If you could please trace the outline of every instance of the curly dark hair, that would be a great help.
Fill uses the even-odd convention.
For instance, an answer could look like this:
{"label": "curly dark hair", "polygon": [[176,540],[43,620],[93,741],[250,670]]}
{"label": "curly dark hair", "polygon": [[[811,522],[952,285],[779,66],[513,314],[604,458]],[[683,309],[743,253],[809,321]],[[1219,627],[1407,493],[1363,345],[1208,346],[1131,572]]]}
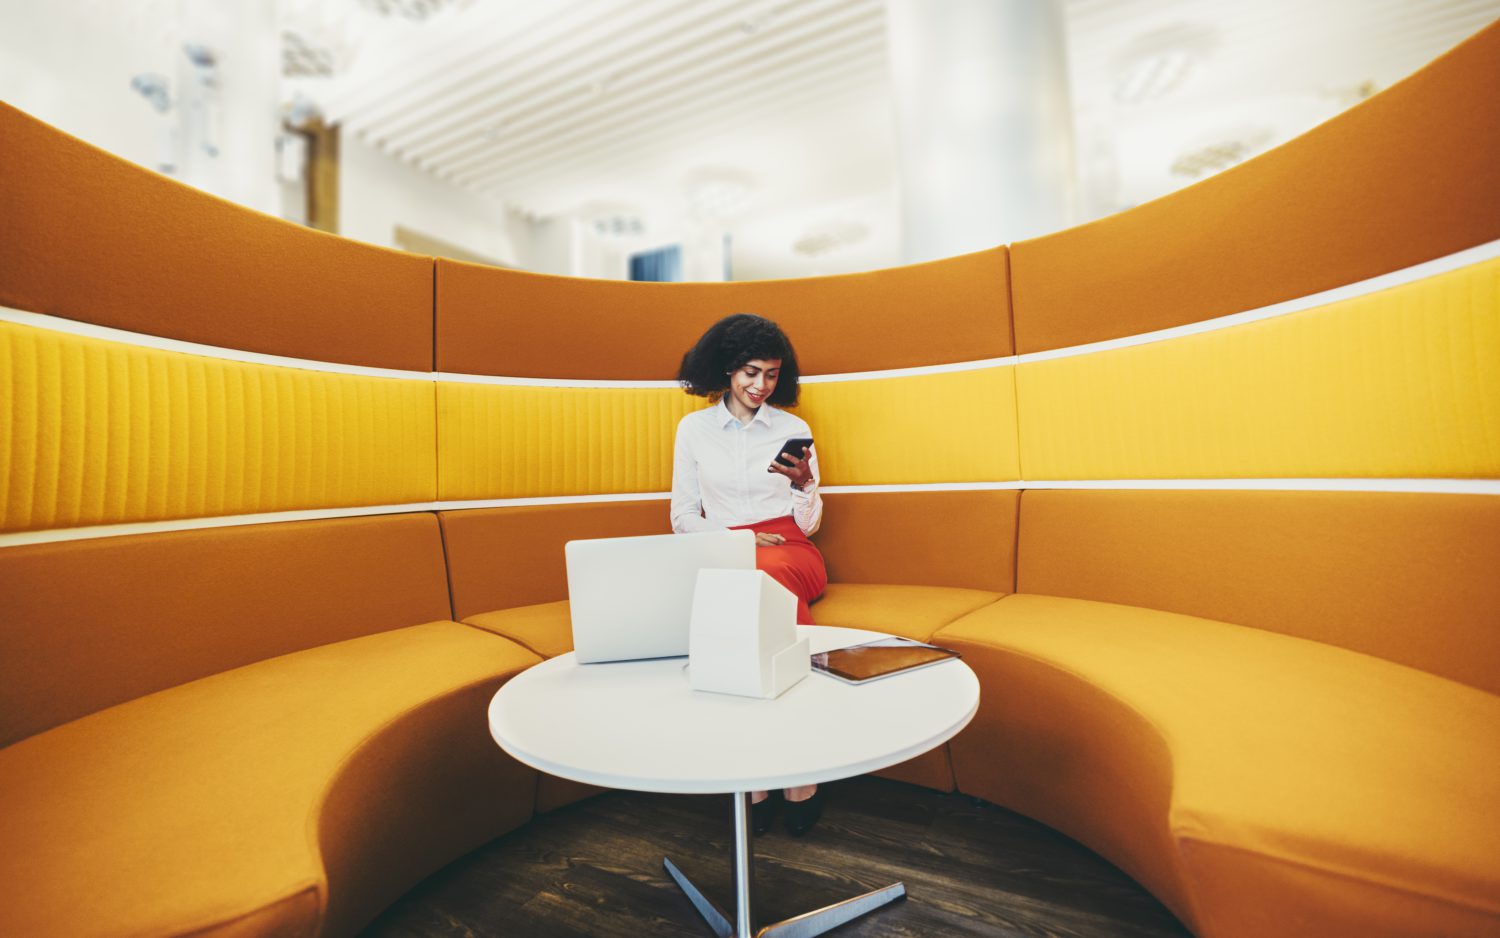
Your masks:
{"label": "curly dark hair", "polygon": [[729,376],[750,361],[781,359],[781,364],[777,385],[766,401],[779,408],[794,407],[798,399],[800,374],[796,355],[791,342],[775,322],[753,314],[740,313],[725,317],[710,327],[690,350],[684,355],[677,379],[687,393],[717,400],[729,387]]}

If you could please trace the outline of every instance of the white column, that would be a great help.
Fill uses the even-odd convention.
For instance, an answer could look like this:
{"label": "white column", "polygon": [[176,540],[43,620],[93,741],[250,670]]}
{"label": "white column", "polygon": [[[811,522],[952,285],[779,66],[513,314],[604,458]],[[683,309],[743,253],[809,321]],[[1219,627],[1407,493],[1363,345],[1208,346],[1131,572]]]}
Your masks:
{"label": "white column", "polygon": [[896,123],[903,222],[903,255],[908,262],[924,261],[987,248],[1067,227],[1074,219],[1075,177],[1063,14],[1060,0],[887,0],[887,34]]}

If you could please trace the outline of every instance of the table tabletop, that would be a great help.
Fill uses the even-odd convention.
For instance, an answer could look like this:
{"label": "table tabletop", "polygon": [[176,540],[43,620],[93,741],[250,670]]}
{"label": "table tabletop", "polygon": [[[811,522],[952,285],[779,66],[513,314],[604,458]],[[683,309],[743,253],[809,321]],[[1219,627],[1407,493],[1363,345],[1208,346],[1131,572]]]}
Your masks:
{"label": "table tabletop", "polygon": [[[580,665],[571,653],[542,662],[507,682],[492,699],[488,713],[492,736],[503,749],[519,761],[553,775],[611,788],[689,794],[740,792],[812,784],[858,775],[907,760],[947,741],[971,721],[979,703],[979,681],[966,663],[956,659],[860,685],[850,685],[815,671],[774,701],[692,690],[685,657]],[[800,625],[798,638],[808,637],[814,653],[886,637],[881,632]]]}

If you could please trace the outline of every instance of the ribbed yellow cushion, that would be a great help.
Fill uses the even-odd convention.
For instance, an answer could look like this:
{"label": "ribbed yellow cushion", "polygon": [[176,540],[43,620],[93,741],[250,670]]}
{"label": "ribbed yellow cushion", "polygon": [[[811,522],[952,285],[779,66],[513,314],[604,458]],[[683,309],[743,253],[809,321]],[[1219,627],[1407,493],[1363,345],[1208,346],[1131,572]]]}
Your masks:
{"label": "ribbed yellow cushion", "polygon": [[8,323],[0,327],[0,420],[0,530],[12,531],[314,508],[405,503],[431,500],[435,493],[435,436],[433,390],[429,382],[343,375],[227,361],[140,347]]}
{"label": "ribbed yellow cushion", "polygon": [[706,402],[676,389],[617,389],[502,386],[443,382],[438,384],[440,499],[453,500],[560,495],[667,491],[670,487],[673,445],[678,420]]}
{"label": "ribbed yellow cushion", "polygon": [[1494,477],[1500,474],[1500,260],[1491,260],[1387,290],[1264,321],[1133,347],[1020,365],[1017,374],[1023,466],[1027,479],[1270,477]]}
{"label": "ribbed yellow cushion", "polygon": [[817,442],[824,484],[844,485],[1016,480],[1020,477],[1015,428],[1014,370],[1009,366],[948,373],[823,383],[803,384],[799,415],[809,422]]}
{"label": "ribbed yellow cushion", "polygon": [[[439,382],[440,499],[449,500],[669,491],[676,422],[707,402],[676,389],[532,387]],[[1012,370],[1004,367],[955,373],[805,384],[797,414],[809,422],[817,442],[824,485],[1002,480],[1019,478],[1014,425],[1015,404]]]}

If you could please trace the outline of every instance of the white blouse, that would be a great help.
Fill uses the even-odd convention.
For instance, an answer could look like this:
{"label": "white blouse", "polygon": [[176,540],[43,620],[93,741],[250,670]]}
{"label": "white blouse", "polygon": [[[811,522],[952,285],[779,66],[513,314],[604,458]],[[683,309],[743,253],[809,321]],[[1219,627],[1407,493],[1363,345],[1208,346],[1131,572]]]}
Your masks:
{"label": "white blouse", "polygon": [[801,490],[794,489],[787,477],[766,470],[787,439],[813,436],[805,420],[764,403],[747,425],[742,425],[722,400],[715,405],[690,413],[681,420],[676,432],[670,514],[675,533],[712,531],[792,515],[801,530],[809,536],[818,529],[822,515],[817,454],[814,446],[809,459],[813,479]]}

